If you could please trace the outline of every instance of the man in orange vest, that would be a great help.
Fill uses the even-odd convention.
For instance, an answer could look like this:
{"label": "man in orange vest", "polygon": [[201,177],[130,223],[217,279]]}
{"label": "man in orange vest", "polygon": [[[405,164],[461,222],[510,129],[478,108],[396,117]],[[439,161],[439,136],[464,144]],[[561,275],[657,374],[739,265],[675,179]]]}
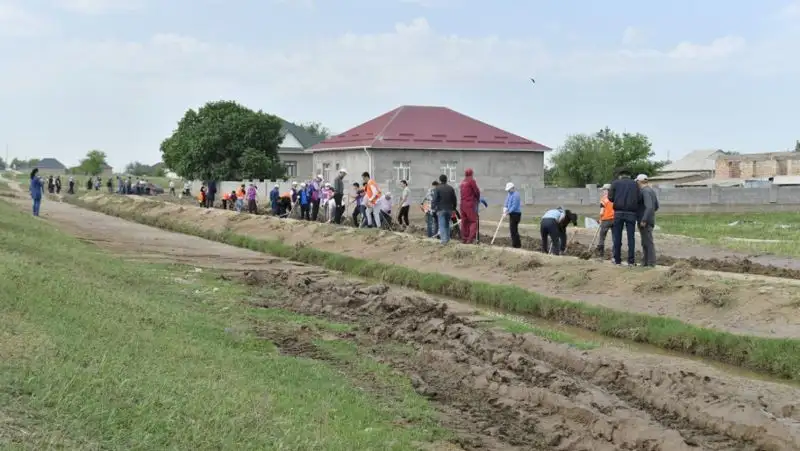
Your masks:
{"label": "man in orange vest", "polygon": [[230,198],[230,193],[224,192],[222,198],[222,209],[227,210],[228,208],[228,202]]}
{"label": "man in orange vest", "polygon": [[607,234],[613,225],[614,219],[614,210],[613,203],[608,198],[608,191],[610,187],[610,184],[606,184],[602,186],[600,202],[601,207],[600,214],[598,237],[598,241],[596,249],[597,255],[602,259],[605,255],[605,242]]}
{"label": "man in orange vest", "polygon": [[246,193],[244,184],[240,184],[242,185],[237,189],[236,194],[235,207],[236,211],[240,213],[243,209],[245,200]]}
{"label": "man in orange vest", "polygon": [[381,228],[380,208],[376,206],[378,202],[381,198],[382,194],[376,182],[370,178],[370,174],[367,172],[363,172],[362,176],[364,184],[365,195],[364,200],[364,204],[366,208],[365,215],[367,219],[368,227],[374,227]]}

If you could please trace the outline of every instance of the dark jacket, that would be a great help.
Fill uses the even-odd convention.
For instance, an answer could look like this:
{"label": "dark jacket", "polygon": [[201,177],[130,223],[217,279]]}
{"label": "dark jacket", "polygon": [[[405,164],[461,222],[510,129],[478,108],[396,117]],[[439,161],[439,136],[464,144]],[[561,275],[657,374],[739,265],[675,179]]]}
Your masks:
{"label": "dark jacket", "polygon": [[432,210],[437,211],[455,211],[457,207],[457,197],[453,187],[446,183],[441,183],[434,191],[431,206]]}
{"label": "dark jacket", "polygon": [[638,222],[644,222],[649,226],[655,226],[655,213],[659,208],[659,203],[655,192],[650,186],[641,187],[642,202],[637,216]]}
{"label": "dark jacket", "polygon": [[334,193],[338,195],[343,195],[344,193],[344,177],[345,176],[341,175],[334,179]]}
{"label": "dark jacket", "polygon": [[615,212],[621,212],[638,213],[642,202],[641,192],[637,183],[633,179],[627,178],[621,178],[613,181],[608,192],[608,199],[613,203]]}

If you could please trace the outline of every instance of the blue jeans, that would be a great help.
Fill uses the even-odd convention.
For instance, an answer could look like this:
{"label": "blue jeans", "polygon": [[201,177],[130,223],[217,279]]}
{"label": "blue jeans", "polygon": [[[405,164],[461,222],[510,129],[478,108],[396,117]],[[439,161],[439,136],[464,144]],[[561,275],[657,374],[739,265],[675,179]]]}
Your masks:
{"label": "blue jeans", "polygon": [[627,236],[627,246],[628,248],[627,263],[631,265],[635,264],[635,233],[637,225],[637,220],[636,213],[621,211],[615,211],[615,215],[612,227],[612,250],[613,260],[615,264],[621,264],[621,251],[623,228],[625,229]]}
{"label": "blue jeans", "polygon": [[442,244],[447,244],[450,239],[450,232],[451,220],[452,212],[448,211],[438,211],[437,214],[438,215],[439,233],[440,240]]}
{"label": "blue jeans", "polygon": [[427,237],[430,238],[434,237],[438,231],[438,219],[435,212],[427,212],[426,215],[426,229]]}
{"label": "blue jeans", "polygon": [[41,197],[33,197],[33,215],[35,216],[39,216],[40,207],[41,203]]}

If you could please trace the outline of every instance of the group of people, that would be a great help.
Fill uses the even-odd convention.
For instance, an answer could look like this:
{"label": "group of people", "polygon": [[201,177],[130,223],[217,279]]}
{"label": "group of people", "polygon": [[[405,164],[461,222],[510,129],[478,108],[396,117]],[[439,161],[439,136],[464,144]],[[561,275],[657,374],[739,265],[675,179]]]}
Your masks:
{"label": "group of people", "polygon": [[656,266],[656,254],[653,233],[655,225],[655,214],[659,208],[657,195],[650,185],[647,174],[640,174],[632,180],[630,171],[623,169],[618,172],[616,180],[602,187],[600,221],[596,251],[599,257],[605,256],[605,242],[608,231],[612,232],[612,262],[617,265],[622,265],[621,250],[624,229],[626,233],[627,243],[627,266],[635,266],[635,252],[636,246],[635,233],[638,227],[641,241],[643,260],[640,266],[651,267]]}

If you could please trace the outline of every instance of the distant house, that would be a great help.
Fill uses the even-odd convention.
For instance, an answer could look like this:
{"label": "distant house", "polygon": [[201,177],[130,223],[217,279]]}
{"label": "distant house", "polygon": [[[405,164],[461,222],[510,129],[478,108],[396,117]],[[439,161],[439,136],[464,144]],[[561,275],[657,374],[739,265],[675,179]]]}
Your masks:
{"label": "distant house", "polygon": [[765,179],[778,176],[795,176],[800,175],[800,152],[774,152],[768,153],[725,155],[717,159],[715,179],[738,179],[742,178]]}
{"label": "distant house", "polygon": [[[39,161],[36,166],[39,170],[40,174],[45,175],[62,175],[66,173],[67,168],[61,162],[54,158],[44,158]],[[23,168],[18,168],[19,170],[23,170]],[[33,169],[31,168],[24,168],[27,169]]]}
{"label": "distant house", "polygon": [[658,175],[650,178],[651,183],[659,185],[680,185],[712,178],[714,177],[716,169],[716,160],[720,157],[725,155],[725,152],[719,149],[709,149],[705,150],[696,150],[691,152],[682,158],[664,167]]}
{"label": "distant house", "polygon": [[104,178],[111,177],[113,174],[113,167],[104,162],[100,176]]}
{"label": "distant house", "polygon": [[287,167],[287,176],[290,179],[301,178],[310,178],[314,170],[312,153],[306,151],[326,138],[319,136],[315,136],[303,128],[291,122],[281,119],[283,123],[282,132],[284,135],[284,139],[278,151],[280,161]]}
{"label": "distant house", "polygon": [[362,172],[367,171],[380,183],[390,182],[395,185],[404,179],[416,188],[426,188],[441,174],[445,174],[455,184],[462,180],[465,168],[472,168],[482,189],[502,191],[509,180],[520,186],[544,187],[544,153],[552,149],[543,145],[495,127],[445,107],[429,106],[401,106],[347,131],[312,146],[314,169],[329,181],[342,166],[349,171],[349,179],[358,181]]}

